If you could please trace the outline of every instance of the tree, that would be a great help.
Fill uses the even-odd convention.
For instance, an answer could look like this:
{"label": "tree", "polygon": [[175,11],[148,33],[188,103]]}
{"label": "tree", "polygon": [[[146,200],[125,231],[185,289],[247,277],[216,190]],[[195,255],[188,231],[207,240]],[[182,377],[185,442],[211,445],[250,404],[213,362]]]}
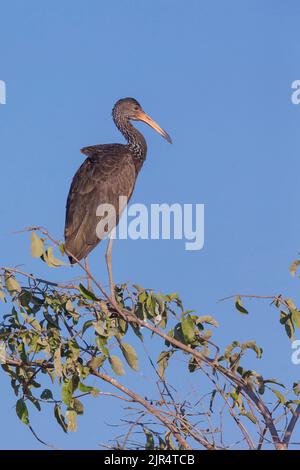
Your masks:
{"label": "tree", "polygon": [[[39,438],[30,421],[30,405],[41,411],[45,405],[53,407],[53,416],[64,432],[76,431],[77,417],[84,413],[84,399],[102,394],[123,401],[132,411],[129,418],[124,419],[127,425],[126,433],[116,438],[113,448],[166,449],[225,449],[238,446],[250,449],[274,448],[279,450],[288,448],[300,414],[300,382],[295,382],[290,389],[271,378],[265,378],[257,371],[248,369],[244,363],[248,354],[255,354],[258,360],[262,357],[262,348],[253,341],[243,342],[235,341],[222,350],[213,340],[213,330],[219,326],[212,316],[200,316],[190,310],[185,310],[177,293],[164,294],[135,285],[124,284],[116,287],[116,299],[111,299],[87,268],[80,264],[88,281],[89,289],[82,283],[56,283],[22,271],[17,268],[1,267],[0,295],[5,311],[0,327],[1,368],[10,378],[12,388],[16,396],[16,415]],[[135,371],[142,367],[134,343],[141,342],[148,345],[155,340],[162,350],[156,359],[148,356],[157,385],[157,396],[145,397],[138,393],[138,384],[134,389],[126,387],[126,379],[119,379],[125,372],[124,363]],[[292,300],[281,295],[264,297],[236,295],[234,305],[240,314],[249,314],[241,301],[245,296],[266,299],[279,311],[280,321],[289,337],[293,340],[295,328],[300,328],[300,313]],[[65,255],[63,245],[52,238],[47,231],[37,226],[27,229],[31,234],[31,255],[56,268],[65,263],[52,253],[59,248],[61,256]],[[182,377],[183,384],[190,374],[197,389],[200,375],[203,394],[200,400],[177,400],[171,377],[166,378],[168,366],[176,358],[184,363],[186,377]],[[223,422],[230,418],[241,434],[238,442],[232,443],[230,437],[223,428]],[[111,385],[111,391],[103,392],[87,383],[91,377]],[[291,265],[291,274],[295,276],[300,260]],[[49,385],[41,390],[41,383],[45,384],[47,378]]]}

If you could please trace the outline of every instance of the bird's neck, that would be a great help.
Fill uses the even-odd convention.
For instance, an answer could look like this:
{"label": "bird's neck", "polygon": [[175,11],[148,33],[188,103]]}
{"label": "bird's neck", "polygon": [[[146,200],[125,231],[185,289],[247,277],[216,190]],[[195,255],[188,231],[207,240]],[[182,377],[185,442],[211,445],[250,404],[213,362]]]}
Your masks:
{"label": "bird's neck", "polygon": [[139,171],[143,163],[146,158],[147,150],[147,146],[146,141],[143,135],[126,119],[116,119],[114,116],[114,121],[117,127],[123,135],[128,143],[128,147],[132,154],[136,165],[137,171]]}

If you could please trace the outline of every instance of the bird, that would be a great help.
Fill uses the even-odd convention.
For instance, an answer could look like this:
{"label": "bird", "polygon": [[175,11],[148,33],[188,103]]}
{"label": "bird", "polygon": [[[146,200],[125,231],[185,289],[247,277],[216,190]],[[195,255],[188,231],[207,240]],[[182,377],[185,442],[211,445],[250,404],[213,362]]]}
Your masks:
{"label": "bird", "polygon": [[[79,263],[83,258],[87,263],[87,256],[107,234],[100,236],[96,229],[102,216],[97,216],[97,208],[103,204],[111,204],[115,210],[115,219],[111,228],[114,229],[117,225],[125,207],[119,207],[120,197],[125,197],[128,204],[133,192],[137,178],[146,158],[147,150],[147,144],[143,135],[132,125],[131,121],[143,121],[164,137],[168,142],[172,143],[169,134],[156,123],[142,108],[136,99],[128,97],[118,100],[113,107],[112,116],[114,123],[126,140],[126,144],[117,143],[88,146],[81,149],[81,153],[85,155],[86,159],[74,175],[67,198],[64,237],[65,235],[65,249],[71,264]],[[108,273],[111,296],[114,296],[114,286],[112,272],[112,251],[113,237],[110,237],[105,255]],[[104,229],[108,230],[107,224]]]}

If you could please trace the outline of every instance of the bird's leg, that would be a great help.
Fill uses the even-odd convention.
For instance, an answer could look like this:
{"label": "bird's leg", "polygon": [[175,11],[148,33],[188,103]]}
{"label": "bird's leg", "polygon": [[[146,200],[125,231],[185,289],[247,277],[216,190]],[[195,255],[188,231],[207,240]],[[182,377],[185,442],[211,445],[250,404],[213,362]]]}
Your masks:
{"label": "bird's leg", "polygon": [[87,287],[89,291],[92,291],[92,287],[91,283],[90,272],[89,267],[88,258],[87,256],[84,260],[85,268],[87,276]]}
{"label": "bird's leg", "polygon": [[110,291],[112,299],[115,299],[115,291],[113,279],[112,270],[112,254],[113,238],[110,238],[109,241],[107,248],[105,257],[106,259],[107,268],[109,280]]}

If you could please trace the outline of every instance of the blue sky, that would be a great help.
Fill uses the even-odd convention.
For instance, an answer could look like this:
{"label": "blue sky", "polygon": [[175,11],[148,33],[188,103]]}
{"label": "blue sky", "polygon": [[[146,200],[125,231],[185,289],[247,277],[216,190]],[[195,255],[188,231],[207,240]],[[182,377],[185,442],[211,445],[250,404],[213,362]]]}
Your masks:
{"label": "blue sky", "polygon": [[[205,245],[203,251],[185,252],[183,241],[116,241],[114,248],[114,274],[117,282],[130,281],[167,292],[179,291],[187,308],[195,308],[200,314],[213,314],[222,325],[217,337],[223,345],[235,339],[255,339],[264,348],[263,373],[289,383],[299,378],[299,369],[290,363],[291,348],[278,323],[278,313],[265,303],[249,302],[250,317],[238,315],[231,303],[217,303],[218,299],[236,293],[271,295],[282,292],[297,300],[299,282],[289,276],[288,267],[299,251],[299,149],[300,107],[291,103],[291,83],[300,77],[299,23],[300,7],[298,0],[226,0],[164,0],[149,2],[133,0],[90,1],[52,0],[38,1],[2,0],[1,6],[0,51],[0,78],[7,84],[7,105],[0,105],[1,203],[0,249],[2,265],[23,264],[28,271],[45,274],[45,269],[38,261],[30,259],[27,235],[13,235],[14,231],[29,225],[44,225],[56,238],[62,238],[66,197],[73,174],[82,162],[81,147],[98,143],[124,142],[111,120],[111,108],[116,100],[125,96],[135,96],[149,114],[170,133],[174,142],[172,146],[145,125],[138,125],[148,141],[148,157],[139,177],[132,203],[205,203]],[[118,421],[119,407],[100,399],[89,404],[76,435],[65,436],[46,415],[35,416],[34,424],[41,437],[61,448],[93,448],[113,436],[115,430],[103,424]],[[5,422],[5,432],[1,433],[1,448],[41,448],[16,417],[7,379],[0,389],[1,423]],[[100,246],[91,255],[91,266],[103,284],[107,284],[104,261],[104,246]],[[50,272],[54,278],[74,277],[79,271],[75,269]],[[136,385],[139,376],[128,374],[129,385]]]}

